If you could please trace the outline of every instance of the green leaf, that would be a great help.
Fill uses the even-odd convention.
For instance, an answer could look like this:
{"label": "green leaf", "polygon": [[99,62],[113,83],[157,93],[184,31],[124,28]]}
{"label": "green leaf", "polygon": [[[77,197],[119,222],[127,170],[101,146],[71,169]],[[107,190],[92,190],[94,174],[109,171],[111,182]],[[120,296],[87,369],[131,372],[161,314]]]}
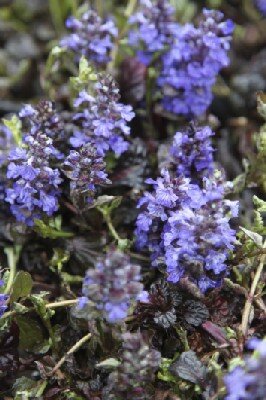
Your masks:
{"label": "green leaf", "polygon": [[258,107],[258,111],[261,116],[266,120],[266,93],[261,93],[257,95]]}
{"label": "green leaf", "polygon": [[266,212],[266,201],[265,201],[261,199],[256,196],[253,196],[253,202],[257,210],[257,211],[261,213]]}
{"label": "green leaf", "polygon": [[15,317],[16,322],[19,327],[19,349],[22,350],[34,352],[36,346],[40,346],[44,339],[42,329],[40,325],[39,325],[37,321],[27,316],[20,315]]}
{"label": "green leaf", "polygon": [[83,56],[80,60],[79,65],[79,73],[77,77],[74,77],[70,78],[70,87],[73,97],[75,97],[77,93],[81,91],[82,90],[88,90],[91,82],[95,82],[97,79],[97,75],[94,71],[92,66],[89,63],[87,59]]}
{"label": "green leaf", "polygon": [[13,283],[10,301],[12,303],[23,297],[27,297],[31,292],[33,284],[31,276],[28,272],[23,271],[19,271],[16,275],[16,276]]}
{"label": "green leaf", "polygon": [[4,125],[12,132],[14,139],[15,143],[18,145],[20,145],[22,136],[21,130],[22,128],[22,124],[19,118],[15,115],[14,114],[10,120],[4,119],[3,120]]}
{"label": "green leaf", "polygon": [[30,300],[31,300],[37,313],[45,320],[47,320],[51,318],[54,314],[54,310],[47,309],[46,306],[46,301],[44,297],[47,295],[47,292],[40,292],[42,293],[32,295],[30,296]]}
{"label": "green leaf", "polygon": [[[101,212],[105,215],[110,215],[113,210],[117,208],[118,208],[121,203],[122,199],[122,196],[100,196],[100,200],[98,200],[103,202],[102,203],[100,206],[98,201],[97,208],[99,209],[100,213]],[[107,200],[105,201],[101,201],[103,200]]]}
{"label": "green leaf", "polygon": [[45,389],[47,385],[47,381],[36,381],[24,376],[25,377],[18,378],[15,382],[13,386],[13,390],[15,394],[14,400],[28,400],[40,398],[44,392]]}
{"label": "green leaf", "polygon": [[35,225],[34,227],[35,231],[39,234],[44,238],[56,239],[59,238],[66,238],[73,237],[73,233],[69,232],[62,231],[62,230],[58,228],[57,221],[55,220],[51,220],[49,221],[49,225],[45,224],[45,222],[41,220],[35,220]]}
{"label": "green leaf", "polygon": [[249,230],[243,227],[240,227],[241,230],[255,243],[258,247],[262,247],[263,245],[263,237],[257,233]]}
{"label": "green leaf", "polygon": [[62,270],[64,264],[68,261],[70,256],[69,252],[68,252],[63,249],[59,248],[55,248],[53,249],[54,253],[50,263],[51,267],[51,268],[54,272],[56,270],[60,273]]}
{"label": "green leaf", "polygon": [[170,365],[171,367],[172,361],[173,360],[164,358],[162,361],[160,368],[160,370],[158,373],[158,378],[163,381],[166,382],[171,382],[176,383],[176,379],[171,373],[169,370]]}
{"label": "green leaf", "polygon": [[97,364],[96,367],[99,368],[114,369],[118,367],[121,363],[120,361],[114,358],[109,358]]}

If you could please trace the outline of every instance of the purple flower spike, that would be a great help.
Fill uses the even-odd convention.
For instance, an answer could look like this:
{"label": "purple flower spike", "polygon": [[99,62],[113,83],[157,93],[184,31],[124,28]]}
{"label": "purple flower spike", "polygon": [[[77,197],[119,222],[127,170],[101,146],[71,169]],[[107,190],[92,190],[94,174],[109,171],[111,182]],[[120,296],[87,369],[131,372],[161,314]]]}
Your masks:
{"label": "purple flower spike", "polygon": [[108,20],[104,21],[98,16],[96,12],[92,10],[89,10],[83,14],[80,20],[73,17],[70,17],[66,22],[66,27],[73,32],[62,39],[60,43],[62,47],[64,47],[72,51],[76,54],[77,62],[84,55],[88,61],[92,61],[97,65],[104,65],[110,61],[110,54],[114,44],[114,40],[118,33],[118,31],[112,20]]}
{"label": "purple flower spike", "polygon": [[223,14],[218,11],[204,10],[198,27],[188,23],[177,30],[175,40],[169,51],[162,57],[163,65],[162,72],[158,79],[158,85],[162,88],[164,95],[162,102],[164,109],[169,112],[186,116],[191,119],[204,113],[212,101],[212,88],[221,69],[229,64],[228,52],[230,48],[231,35],[234,27],[232,20],[223,21]]}
{"label": "purple flower spike", "polygon": [[177,173],[182,174],[192,179],[194,178],[198,180],[199,177],[202,177],[202,174],[210,175],[214,171],[213,150],[214,152],[210,139],[214,134],[210,128],[206,126],[204,127],[196,127],[192,125],[184,132],[177,132],[174,137],[173,144],[170,150],[170,155],[172,156],[174,164],[177,166]]}
{"label": "purple flower spike", "polygon": [[99,75],[98,81],[94,85],[94,95],[90,95],[84,90],[80,92],[78,97],[74,100],[74,107],[78,110],[74,119],[79,128],[74,132],[74,136],[70,140],[72,146],[77,148],[88,143],[92,143],[96,148],[100,156],[104,156],[108,150],[113,151],[117,157],[127,150],[128,146],[128,142],[124,138],[130,134],[130,130],[128,123],[134,118],[134,113],[131,106],[119,103],[120,96],[118,87],[111,76]]}
{"label": "purple flower spike", "polygon": [[83,287],[83,297],[79,304],[82,308],[86,303],[83,298],[87,298],[109,323],[114,323],[118,322],[126,318],[131,300],[137,300],[143,291],[143,286],[140,282],[140,266],[131,264],[128,256],[118,251],[111,250],[107,253],[105,258],[99,260],[94,269],[89,269],[84,280]]}
{"label": "purple flower spike", "polygon": [[7,178],[13,182],[12,186],[6,189],[6,201],[11,204],[10,208],[17,221],[24,223],[30,226],[34,226],[34,219],[40,219],[44,214],[51,216],[58,210],[58,197],[60,194],[59,186],[62,181],[59,170],[50,166],[52,160],[62,156],[55,148],[51,136],[57,135],[59,131],[59,120],[51,102],[42,102],[35,108],[28,106],[24,107],[20,114],[21,116],[29,126],[29,130],[23,139],[24,143],[22,148],[16,148],[10,152],[9,158],[10,162],[7,171]]}
{"label": "purple flower spike", "polygon": [[[176,176],[168,171],[163,169],[161,178],[146,181],[153,186],[153,192],[146,192],[139,202],[141,210],[136,223],[136,245],[140,249],[145,247],[149,249],[153,266],[166,265],[168,276],[168,281],[176,283],[183,277],[187,277],[197,284],[202,292],[220,285],[222,278],[227,273],[226,261],[229,251],[233,249],[235,240],[235,231],[230,228],[229,221],[231,217],[236,215],[237,209],[235,202],[224,200],[224,184],[212,176],[203,178],[201,186],[191,183],[189,179],[181,175]],[[185,159],[185,167],[187,167],[187,159]]]}
{"label": "purple flower spike", "polygon": [[77,198],[82,195],[87,197],[88,202],[92,202],[96,188],[95,185],[101,185],[111,183],[109,180],[105,171],[105,164],[102,157],[98,155],[93,145],[87,144],[76,150],[71,150],[63,165],[63,168],[66,175],[71,181],[70,186],[73,198]]}
{"label": "purple flower spike", "polygon": [[140,47],[141,49],[138,53],[139,58],[146,66],[150,63],[155,53],[164,51],[173,42],[174,34],[178,28],[178,24],[174,23],[174,9],[167,0],[140,0],[140,7],[137,13],[130,17],[129,23],[136,26],[136,30],[132,28],[129,34],[129,44],[134,47]]}

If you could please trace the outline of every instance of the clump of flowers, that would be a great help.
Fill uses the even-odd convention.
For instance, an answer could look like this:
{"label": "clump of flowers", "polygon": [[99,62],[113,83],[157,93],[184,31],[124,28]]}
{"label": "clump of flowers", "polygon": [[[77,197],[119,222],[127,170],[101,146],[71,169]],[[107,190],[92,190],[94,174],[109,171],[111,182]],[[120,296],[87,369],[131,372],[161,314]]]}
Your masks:
{"label": "clump of flowers", "polygon": [[137,220],[136,225],[137,247],[142,248],[147,247],[151,253],[152,265],[157,266],[164,263],[167,268],[167,281],[177,283],[182,277],[187,276],[198,285],[203,292],[220,284],[222,276],[226,273],[226,260],[235,240],[235,231],[230,228],[229,219],[237,214],[237,204],[224,199],[224,188],[222,183],[208,178],[203,178],[203,189],[196,185],[191,184],[189,180],[181,176],[172,176],[167,170],[163,170],[161,177],[156,180],[150,179],[146,182],[153,186],[153,193],[146,192],[137,206],[143,208]]}
{"label": "clump of flowers", "polygon": [[102,157],[98,155],[95,148],[92,145],[88,144],[77,150],[71,150],[63,165],[63,169],[66,175],[71,181],[70,185],[71,193],[73,198],[78,198],[81,196],[87,196],[88,202],[92,202],[96,188],[95,185],[101,185],[110,183],[110,182],[105,171],[105,163]]}
{"label": "clump of flowers", "polygon": [[88,143],[94,144],[100,156],[104,156],[108,150],[112,150],[116,156],[119,156],[128,149],[128,143],[123,137],[130,135],[130,129],[127,123],[133,119],[134,113],[131,106],[123,104],[119,102],[120,97],[119,90],[115,82],[111,76],[99,74],[97,81],[94,86],[94,94],[90,94],[85,90],[81,91],[74,102],[74,107],[78,110],[74,118],[78,126],[70,140],[73,147],[79,147]]}
{"label": "clump of flowers", "polygon": [[144,340],[140,332],[132,333],[128,332],[122,335],[123,342],[122,346],[121,363],[116,370],[109,375],[107,388],[106,386],[103,397],[104,400],[121,400],[125,399],[130,400],[143,400],[150,398],[148,392],[149,386],[155,378],[155,373],[160,364],[161,356],[159,352],[153,349],[150,349],[148,345]]}
{"label": "clump of flowers", "polygon": [[57,126],[57,117],[52,114],[50,107],[44,109],[41,104],[37,109],[27,105],[22,110],[20,114],[21,118],[25,118],[30,125],[29,130],[25,135],[23,139],[23,145],[11,151],[9,157],[9,162],[7,170],[7,178],[11,180],[12,186],[6,190],[6,201],[11,204],[10,209],[17,220],[30,226],[34,226],[34,219],[38,219],[42,218],[43,214],[51,216],[58,210],[58,197],[60,193],[59,185],[62,181],[59,170],[51,166],[51,162],[60,156],[59,152],[54,148],[52,138],[48,136],[55,125]]}
{"label": "clump of flowers", "polygon": [[266,16],[266,4],[265,0],[255,0],[255,5],[260,12],[265,18]]}
{"label": "clump of flowers", "polygon": [[140,0],[140,4],[139,11],[129,18],[129,23],[136,26],[136,29],[132,29],[129,34],[129,44],[135,47],[141,47],[141,49],[138,53],[140,60],[147,65],[151,62],[155,53],[164,51],[172,42],[174,33],[178,25],[175,23],[173,18],[174,14],[174,9],[167,0]]}
{"label": "clump of flowers", "polygon": [[204,9],[198,27],[188,23],[178,29],[176,33],[175,41],[167,53],[162,57],[163,65],[161,73],[158,79],[158,84],[163,90],[164,95],[162,102],[164,109],[171,113],[183,115],[190,118],[194,116],[198,116],[205,112],[212,100],[212,87],[220,70],[229,64],[228,52],[230,47],[231,36],[234,26],[231,20],[223,21],[223,13],[215,11]]}
{"label": "clump of flowers", "polygon": [[140,282],[141,278],[140,271],[140,266],[130,263],[129,257],[117,250],[112,249],[107,253],[105,258],[98,260],[94,269],[89,269],[84,280],[82,292],[84,296],[80,299],[79,306],[82,309],[86,304],[91,305],[102,314],[105,319],[111,323],[119,322],[126,317],[131,301],[137,299],[143,295],[143,286]]}
{"label": "clump of flowers", "polygon": [[109,19],[105,21],[93,10],[90,9],[83,14],[80,19],[75,18],[72,16],[66,20],[66,26],[72,33],[61,40],[61,46],[70,50],[75,54],[78,60],[84,55],[88,60],[93,62],[97,65],[103,66],[110,61],[110,54],[114,44],[114,39],[117,37],[118,31],[113,21]]}
{"label": "clump of flowers", "polygon": [[266,338],[262,339],[252,338],[248,344],[248,348],[254,350],[253,354],[244,360],[244,364],[233,369],[233,371],[228,374],[224,378],[228,393],[225,400],[261,400],[265,399],[266,391]]}
{"label": "clump of flowers", "polygon": [[213,173],[214,167],[213,154],[214,150],[210,139],[214,134],[209,126],[201,127],[197,127],[192,123],[185,132],[177,132],[174,137],[172,146],[170,150],[170,154],[173,159],[174,165],[176,165],[178,175],[180,174],[190,178],[197,178],[203,174],[209,175]]}

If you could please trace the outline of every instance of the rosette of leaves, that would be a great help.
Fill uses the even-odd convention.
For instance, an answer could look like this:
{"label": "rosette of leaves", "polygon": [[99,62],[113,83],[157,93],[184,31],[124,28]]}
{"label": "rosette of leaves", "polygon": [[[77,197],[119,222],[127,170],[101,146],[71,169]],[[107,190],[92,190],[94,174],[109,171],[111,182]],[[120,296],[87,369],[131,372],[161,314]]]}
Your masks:
{"label": "rosette of leaves", "polygon": [[207,307],[201,302],[182,293],[173,285],[167,282],[161,280],[151,285],[147,302],[139,302],[134,314],[135,321],[139,326],[152,327],[163,330],[181,326],[185,328],[194,327],[198,327],[208,318],[209,314]]}

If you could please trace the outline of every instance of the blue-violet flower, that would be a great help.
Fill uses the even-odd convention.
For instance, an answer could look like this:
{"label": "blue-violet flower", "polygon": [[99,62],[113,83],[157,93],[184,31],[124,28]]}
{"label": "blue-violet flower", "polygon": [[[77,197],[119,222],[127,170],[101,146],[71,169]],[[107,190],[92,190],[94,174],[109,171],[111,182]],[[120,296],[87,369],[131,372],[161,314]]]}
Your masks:
{"label": "blue-violet flower", "polygon": [[74,120],[78,126],[70,140],[73,147],[78,147],[91,142],[96,148],[99,154],[104,156],[108,150],[112,150],[116,156],[119,156],[128,149],[128,142],[123,139],[130,134],[130,129],[127,124],[135,116],[131,106],[119,103],[120,96],[118,87],[111,76],[99,74],[99,78],[94,87],[95,91],[94,95],[89,94],[86,90],[81,91],[74,102],[74,106],[77,110]]}
{"label": "blue-violet flower", "polygon": [[[3,315],[7,308],[7,301],[9,297],[8,295],[1,293],[0,294],[0,318]],[[0,287],[2,287],[4,283],[3,282],[0,278]]]}
{"label": "blue-violet flower", "polygon": [[67,19],[66,26],[72,33],[61,40],[60,45],[74,52],[78,62],[82,55],[86,57],[88,61],[92,61],[97,65],[104,65],[110,61],[110,54],[114,44],[114,39],[117,37],[118,31],[113,21],[109,19],[105,21],[93,10],[88,10],[82,15],[80,19],[77,19],[72,16]]}
{"label": "blue-violet flower", "polygon": [[179,25],[174,22],[174,9],[170,4],[168,0],[140,0],[140,6],[138,11],[129,18],[129,24],[135,26],[135,28],[131,29],[129,33],[129,44],[134,47],[141,48],[138,53],[139,58],[146,66],[150,63],[155,53],[164,51],[173,41],[174,34]]}
{"label": "blue-violet flower", "polygon": [[233,369],[233,371],[227,374],[224,379],[227,389],[227,393],[226,400],[265,400],[266,396],[266,338],[262,339],[252,338],[248,344],[249,348],[254,350],[253,354],[244,360],[244,364]]}
{"label": "blue-violet flower", "polygon": [[180,174],[190,178],[194,181],[194,180],[198,181],[199,177],[207,176],[213,173],[214,169],[214,165],[213,154],[214,150],[211,143],[211,138],[214,134],[208,126],[202,127],[197,127],[192,123],[185,132],[177,132],[174,137],[172,146],[170,149],[170,153],[173,162],[176,167],[178,176]]}
{"label": "blue-violet flower", "polygon": [[95,148],[91,144],[87,144],[76,150],[71,150],[63,165],[64,172],[71,181],[70,186],[72,198],[87,197],[88,202],[92,202],[96,188],[95,185],[101,185],[110,183],[110,182],[105,171],[105,163],[102,157],[98,155]]}
{"label": "blue-violet flower", "polygon": [[266,17],[266,1],[264,0],[254,0],[256,8],[259,10],[263,17]]}
{"label": "blue-violet flower", "polygon": [[50,217],[58,208],[58,197],[60,193],[59,186],[62,180],[58,169],[51,166],[51,161],[61,156],[53,145],[53,141],[48,135],[51,129],[53,117],[44,112],[45,116],[40,120],[39,110],[41,106],[37,109],[27,105],[22,110],[20,114],[21,118],[25,118],[30,125],[29,130],[25,135],[23,139],[23,145],[11,151],[9,157],[9,163],[7,171],[7,178],[13,182],[12,187],[6,190],[6,201],[11,204],[11,211],[18,221],[26,224],[29,226],[34,226],[34,219],[40,219],[44,213]]}
{"label": "blue-violet flower", "polygon": [[117,250],[112,249],[106,254],[105,258],[99,259],[94,269],[89,269],[84,280],[83,287],[83,296],[80,300],[79,305],[80,308],[92,304],[95,309],[99,311],[104,318],[111,323],[115,323],[126,318],[131,300],[138,300],[143,292],[143,286],[140,282],[140,266],[130,263],[129,257]]}
{"label": "blue-violet flower", "polygon": [[228,52],[230,47],[231,36],[234,26],[231,20],[223,21],[223,13],[204,9],[201,19],[197,28],[189,22],[177,30],[175,40],[168,52],[162,56],[163,64],[161,73],[158,79],[158,84],[163,90],[164,95],[162,102],[164,109],[171,113],[183,115],[189,118],[203,114],[211,103],[212,99],[212,88],[221,69],[229,64]]}
{"label": "blue-violet flower", "polygon": [[217,286],[221,283],[221,279],[226,272],[226,260],[235,240],[235,231],[230,228],[229,221],[231,217],[237,215],[238,208],[236,203],[224,199],[224,186],[212,178],[203,178],[203,188],[191,183],[189,179],[179,176],[172,176],[169,171],[163,169],[161,177],[156,180],[148,179],[147,183],[153,185],[153,193],[146,192],[140,200],[138,205],[142,210],[137,219],[136,226],[137,248],[147,247],[151,253],[152,265],[166,264],[169,281],[175,283],[186,276],[198,285],[202,292]]}

